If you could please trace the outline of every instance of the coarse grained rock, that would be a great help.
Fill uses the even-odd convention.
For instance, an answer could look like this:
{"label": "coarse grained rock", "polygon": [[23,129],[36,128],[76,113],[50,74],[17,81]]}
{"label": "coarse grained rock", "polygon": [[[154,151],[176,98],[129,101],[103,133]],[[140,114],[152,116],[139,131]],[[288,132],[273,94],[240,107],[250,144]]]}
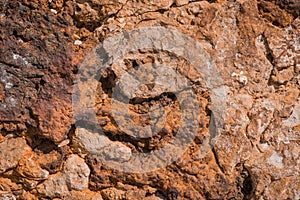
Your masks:
{"label": "coarse grained rock", "polygon": [[26,144],[26,140],[23,138],[10,138],[12,139],[8,139],[0,143],[0,174],[6,171],[16,167],[21,158],[26,154],[26,152],[30,151],[30,147]]}
{"label": "coarse grained rock", "polygon": [[[300,87],[300,3],[296,0],[241,0],[231,1],[217,0],[199,1],[177,0],[152,1],[146,0],[132,1],[114,0],[110,1],[78,0],[11,0],[0,2],[0,198],[13,199],[202,199],[299,199],[300,131],[299,101]],[[209,91],[205,81],[208,77],[199,72],[184,58],[167,51],[144,49],[127,53],[118,63],[108,63],[110,67],[99,76],[95,102],[96,119],[100,126],[102,134],[86,120],[76,123],[73,115],[72,98],[79,68],[86,63],[93,64],[93,60],[84,62],[91,51],[116,34],[135,30],[144,27],[160,27],[174,29],[198,42],[210,58],[218,72],[212,79],[219,76],[224,82]],[[166,65],[179,72],[191,82],[199,103],[199,126],[196,137],[181,157],[166,167],[148,173],[129,173],[117,170],[106,165],[103,158],[121,163],[130,160],[136,152],[147,153],[162,149],[175,138],[181,123],[181,106],[176,96],[151,83],[137,89],[129,102],[120,101],[129,111],[114,105],[112,99],[118,85],[125,72],[133,74],[146,67],[145,73],[140,73],[141,77],[155,75],[148,66],[159,66]],[[155,133],[148,138],[138,138],[141,129],[155,123]],[[121,85],[121,99],[135,89],[135,83]],[[168,85],[174,75],[168,75],[161,80]],[[103,49],[98,49],[98,54],[105,53]],[[169,38],[162,38],[163,42],[168,43]],[[112,57],[105,57],[103,61],[109,61]],[[129,134],[128,130],[133,130],[134,134]]]}
{"label": "coarse grained rock", "polygon": [[68,195],[64,197],[67,200],[80,200],[84,199],[89,200],[101,200],[103,199],[100,193],[95,192],[87,190],[82,191],[78,191],[75,190],[71,191]]}
{"label": "coarse grained rock", "polygon": [[77,155],[73,154],[68,157],[68,158],[64,164],[63,171],[49,176],[49,178],[42,183],[43,184],[38,185],[38,192],[42,195],[53,198],[56,197],[72,196],[72,193],[69,192],[73,190],[76,191],[82,191],[88,187],[88,180],[90,172],[89,168],[82,158]]}
{"label": "coarse grained rock", "polygon": [[12,193],[0,192],[0,198],[6,200],[16,200],[16,198]]}
{"label": "coarse grained rock", "polygon": [[90,170],[86,163],[83,161],[85,160],[76,155],[72,155],[65,161],[63,172],[67,183],[70,190],[82,190],[88,187],[88,181],[90,173]]}
{"label": "coarse grained rock", "polygon": [[42,183],[43,184],[38,185],[37,190],[41,195],[46,196],[52,198],[58,198],[68,194],[69,192],[67,184],[65,178],[62,173],[56,173],[58,174],[50,175],[47,180]]}
{"label": "coarse grained rock", "polygon": [[38,156],[35,154],[31,152],[26,154],[20,159],[17,170],[16,170],[21,176],[29,179],[38,180],[43,180],[48,178],[49,172],[41,167],[38,161]]}

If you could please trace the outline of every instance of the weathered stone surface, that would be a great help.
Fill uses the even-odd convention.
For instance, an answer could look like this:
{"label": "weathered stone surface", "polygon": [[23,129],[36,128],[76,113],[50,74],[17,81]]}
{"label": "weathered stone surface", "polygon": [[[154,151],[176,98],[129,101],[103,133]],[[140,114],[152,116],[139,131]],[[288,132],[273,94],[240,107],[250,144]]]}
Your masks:
{"label": "weathered stone surface", "polygon": [[[67,174],[63,174],[59,173],[54,175],[50,175],[48,179],[43,183],[37,187],[37,189],[40,194],[40,195],[52,198],[59,198],[71,200],[80,200],[84,199],[89,200],[102,200],[102,197],[100,193],[82,189],[85,185],[83,186],[77,185],[81,183],[79,182],[72,182],[75,180],[69,181]],[[71,181],[73,188],[68,189],[68,185],[69,187]],[[71,190],[74,189],[76,190]]]}
{"label": "weathered stone surface", "polygon": [[84,161],[83,159],[76,155],[72,155],[65,161],[63,172],[66,178],[66,181],[71,191],[72,189],[77,190],[82,190],[88,187],[88,182],[90,171],[89,167],[87,165]]}
{"label": "weathered stone surface", "polygon": [[22,138],[12,138],[6,140],[1,143],[0,144],[0,173],[2,173],[8,170],[16,167],[19,161],[26,153],[26,152],[30,151],[30,147],[26,144],[26,140]]}
{"label": "weathered stone surface", "polygon": [[84,200],[82,199],[87,200],[102,200],[102,197],[100,193],[90,191],[86,190],[82,191],[71,191],[68,195],[64,197],[64,199],[69,200]]}
{"label": "weathered stone surface", "polygon": [[78,141],[80,146],[87,150],[89,152],[96,156],[100,157],[103,156],[110,160],[114,160],[125,161],[130,159],[131,155],[131,149],[119,142],[114,142],[110,141],[107,137],[96,132],[92,132],[82,128],[77,128],[75,131],[76,138]]}
{"label": "weathered stone surface", "polygon": [[29,179],[38,180],[43,180],[48,178],[49,172],[46,170],[41,168],[41,167],[38,162],[38,158],[35,154],[30,152],[30,153],[24,155],[20,161],[19,160],[19,165],[17,169],[17,172],[22,176]]}
{"label": "weathered stone surface", "polygon": [[109,189],[105,189],[101,191],[102,197],[105,199],[111,200],[113,199],[120,200],[125,198],[125,191],[119,190],[115,188],[107,188]]}
{"label": "weathered stone surface", "polygon": [[65,178],[66,177],[62,175],[64,174],[59,173],[58,174],[52,175],[49,176],[48,179],[37,187],[38,192],[44,196],[46,196],[52,198],[58,197],[62,197],[68,194],[69,192]]}
{"label": "weathered stone surface", "polygon": [[16,200],[16,198],[12,193],[2,192],[0,190],[0,198],[4,200]]}
{"label": "weathered stone surface", "polygon": [[[300,99],[300,3],[296,0],[242,0],[230,1],[218,0],[200,1],[178,0],[142,0],[138,1],[108,0],[99,1],[27,0],[0,1],[0,199],[184,199],[300,199],[299,181],[300,165]],[[167,51],[146,49],[130,52],[120,59],[120,63],[109,63],[109,67],[102,75],[98,82],[94,109],[96,113],[96,119],[104,133],[100,135],[88,119],[75,125],[72,107],[72,96],[79,68],[90,51],[115,34],[142,27],[158,27],[173,28],[197,41],[210,57],[219,73],[215,76],[223,79],[223,85],[209,90],[203,70],[199,72],[183,57]],[[150,67],[163,64],[169,66],[190,80],[200,105],[197,135],[186,151],[180,158],[166,167],[147,173],[126,173],[107,166],[103,159],[124,163],[133,158],[136,152],[147,153],[162,149],[174,139],[181,124],[182,108],[177,97],[160,86],[147,84],[136,89],[134,80],[120,85],[120,104],[113,104],[113,96],[126,71],[150,79],[160,74],[166,75],[159,80],[172,89],[169,83],[175,75]],[[142,132],[143,128],[155,123],[151,131]],[[166,44],[170,39],[162,37],[160,42]],[[122,101],[123,96],[131,98],[129,102]],[[202,57],[191,52],[191,57]],[[158,158],[156,164],[165,162]],[[118,47],[116,43],[107,49]],[[189,50],[193,46],[185,44]],[[223,103],[227,107],[221,110]],[[105,60],[114,59],[108,56]],[[140,166],[144,164],[136,161]],[[150,137],[137,137],[142,135]]]}
{"label": "weathered stone surface", "polygon": [[[53,175],[50,175],[48,179],[38,186],[38,192],[41,194],[52,198],[57,197],[62,197],[67,196],[71,197],[73,195],[69,191],[75,190],[80,191],[85,190],[88,186],[88,180],[90,172],[89,168],[82,158],[76,155],[72,154],[66,161],[63,168],[62,173],[58,173]],[[79,195],[76,192],[75,194]]]}
{"label": "weathered stone surface", "polygon": [[10,192],[16,188],[17,188],[17,184],[12,182],[10,179],[6,178],[0,178],[0,191],[3,191]]}

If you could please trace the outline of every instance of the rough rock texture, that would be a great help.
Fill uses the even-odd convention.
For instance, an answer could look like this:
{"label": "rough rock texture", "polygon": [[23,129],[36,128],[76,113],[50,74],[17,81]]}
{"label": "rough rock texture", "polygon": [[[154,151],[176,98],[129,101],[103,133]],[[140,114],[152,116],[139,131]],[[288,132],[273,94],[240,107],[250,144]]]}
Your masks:
{"label": "rough rock texture", "polygon": [[30,151],[30,147],[26,145],[26,140],[22,138],[11,138],[13,139],[8,139],[0,143],[0,173],[3,173],[10,169],[15,168],[18,164],[18,163],[24,155],[25,157],[26,151]]}
{"label": "rough rock texture", "polygon": [[90,172],[90,170],[86,163],[85,163],[83,159],[78,156],[74,155],[70,155],[72,156],[70,157],[66,160],[63,172],[65,174],[67,183],[70,189],[79,190],[79,191],[84,189],[88,187],[88,179]]}
{"label": "rough rock texture", "polygon": [[[72,0],[0,0],[0,199],[186,199],[300,199],[300,16],[300,0],[216,0],[202,1],[176,0],[112,0]],[[188,61],[167,51],[146,50],[131,52],[123,57],[120,63],[112,63],[99,79],[95,104],[97,119],[105,134],[92,141],[90,137],[98,133],[75,126],[72,108],[72,96],[77,72],[89,52],[111,36],[124,31],[149,26],[171,27],[196,40],[212,59],[223,81],[225,110],[221,111],[223,124],[218,135],[212,134],[215,118],[212,100],[214,95],[201,80]],[[178,71],[190,80],[200,103],[199,113],[200,117],[198,134],[180,159],[161,169],[145,173],[127,173],[108,167],[100,159],[105,157],[127,161],[134,152],[150,152],[163,148],[175,137],[180,123],[180,105],[175,95],[167,92],[158,95],[159,89],[152,85],[140,88],[135,97],[126,104],[133,122],[138,126],[157,125],[159,131],[149,138],[139,138],[126,134],[126,123],[120,125],[114,120],[113,91],[125,71],[135,70],[140,66],[154,63],[167,65]],[[164,107],[164,113],[154,111],[160,106]],[[100,148],[104,149],[101,154],[94,156]],[[125,85],[121,91],[131,90]]]}

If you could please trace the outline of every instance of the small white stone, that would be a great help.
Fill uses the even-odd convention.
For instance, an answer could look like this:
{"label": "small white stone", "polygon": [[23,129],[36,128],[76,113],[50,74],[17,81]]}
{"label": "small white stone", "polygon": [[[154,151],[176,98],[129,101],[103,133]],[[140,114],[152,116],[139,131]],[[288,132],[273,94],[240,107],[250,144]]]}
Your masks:
{"label": "small white stone", "polygon": [[239,82],[244,84],[245,86],[248,82],[247,77],[245,76],[240,76],[239,78]]}
{"label": "small white stone", "polygon": [[51,12],[55,14],[59,13],[54,9],[50,9]]}
{"label": "small white stone", "polygon": [[114,31],[116,29],[116,25],[114,24],[109,24],[108,27],[109,31]]}
{"label": "small white stone", "polygon": [[283,121],[283,125],[287,127],[292,127],[296,126],[300,124],[300,100],[299,100],[295,103],[292,113],[289,118]]}
{"label": "small white stone", "polygon": [[286,137],[281,141],[285,144],[289,144],[290,143],[290,139],[287,137]]}
{"label": "small white stone", "polygon": [[17,54],[14,54],[13,52],[13,59],[15,60],[20,59],[24,62],[22,63],[26,65],[29,64],[27,60],[21,56]]}
{"label": "small white stone", "polygon": [[8,89],[9,89],[13,87],[13,84],[9,82],[8,81],[5,85],[5,88]]}
{"label": "small white stone", "polygon": [[58,144],[58,147],[62,147],[68,145],[70,141],[71,140],[67,139]]}
{"label": "small white stone", "polygon": [[283,164],[282,160],[283,162],[283,157],[281,156],[276,152],[274,152],[267,160],[268,163],[278,168],[283,168]]}
{"label": "small white stone", "polygon": [[17,101],[16,100],[13,95],[11,96],[6,100],[9,102],[10,106],[16,106]]}
{"label": "small white stone", "polygon": [[264,143],[260,146],[265,150],[269,148],[269,147],[268,143]]}
{"label": "small white stone", "polygon": [[245,85],[248,83],[247,77],[243,75],[244,73],[245,72],[241,71],[239,73],[233,72],[231,75],[232,77],[236,77],[240,83],[241,83]]}
{"label": "small white stone", "polygon": [[98,154],[102,149],[111,144],[111,142],[107,137],[96,132],[91,132],[83,128],[77,128],[75,132],[76,138],[78,138],[78,140],[80,140],[82,147],[89,151],[90,153],[94,154]]}
{"label": "small white stone", "polygon": [[230,75],[233,77],[240,75],[234,72]]}
{"label": "small white stone", "polygon": [[120,28],[124,28],[126,25],[126,23],[122,23],[118,24]]}
{"label": "small white stone", "polygon": [[200,12],[200,8],[198,6],[194,6],[190,8],[190,12],[194,14],[195,15],[199,13]]}
{"label": "small white stone", "polygon": [[18,58],[20,56],[16,54],[13,54],[13,58],[14,60]]}
{"label": "small white stone", "polygon": [[120,18],[117,20],[121,23],[125,22],[124,21],[124,18]]}
{"label": "small white stone", "polygon": [[75,40],[74,44],[77,45],[82,45],[82,41],[80,40]]}

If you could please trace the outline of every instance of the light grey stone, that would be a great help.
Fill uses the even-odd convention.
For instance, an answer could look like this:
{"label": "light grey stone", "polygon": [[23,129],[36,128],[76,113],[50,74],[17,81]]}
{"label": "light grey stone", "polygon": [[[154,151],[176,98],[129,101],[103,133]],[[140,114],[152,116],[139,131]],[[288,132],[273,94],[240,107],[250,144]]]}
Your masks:
{"label": "light grey stone", "polygon": [[65,176],[63,174],[59,173],[58,174],[50,175],[47,180],[37,187],[38,192],[51,198],[60,197],[61,197],[69,193],[69,191],[65,180]]}
{"label": "light grey stone", "polygon": [[76,155],[71,155],[67,160],[64,167],[64,174],[66,182],[69,188],[70,189],[79,190],[83,190],[88,187],[88,182],[90,171],[89,167],[88,166],[84,161],[85,160]]}

